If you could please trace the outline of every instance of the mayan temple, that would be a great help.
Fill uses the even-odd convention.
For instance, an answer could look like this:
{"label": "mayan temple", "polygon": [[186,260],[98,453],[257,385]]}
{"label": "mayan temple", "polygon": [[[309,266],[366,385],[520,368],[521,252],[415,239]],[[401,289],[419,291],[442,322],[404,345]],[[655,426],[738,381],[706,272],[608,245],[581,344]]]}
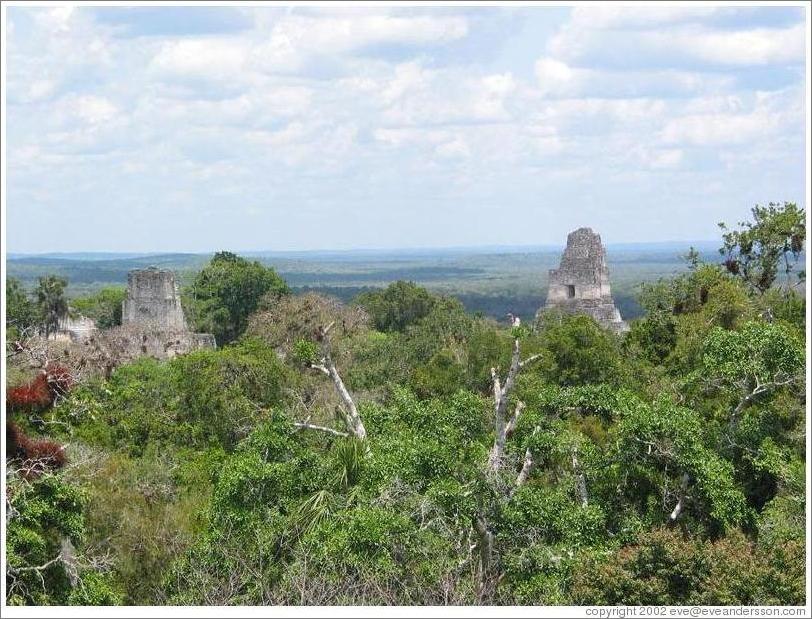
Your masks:
{"label": "mayan temple", "polygon": [[568,234],[567,243],[558,269],[549,270],[549,286],[545,308],[560,308],[567,312],[591,315],[599,324],[618,333],[628,331],[628,324],[622,320],[619,310],[615,306],[611,293],[605,249],[602,244],[600,236],[588,228],[580,228]]}
{"label": "mayan temple", "polygon": [[155,267],[149,267],[145,269],[132,270],[128,274],[128,285],[127,298],[123,301],[122,314],[122,324],[143,324],[170,330],[186,331],[186,325],[174,273],[168,270],[162,270]]}
{"label": "mayan temple", "polygon": [[174,272],[151,266],[147,268],[133,270],[128,273],[128,282],[127,295],[122,306],[122,327],[138,334],[131,342],[124,336],[122,346],[137,345],[141,354],[161,358],[171,357],[201,348],[216,348],[214,335],[191,332],[187,325]]}

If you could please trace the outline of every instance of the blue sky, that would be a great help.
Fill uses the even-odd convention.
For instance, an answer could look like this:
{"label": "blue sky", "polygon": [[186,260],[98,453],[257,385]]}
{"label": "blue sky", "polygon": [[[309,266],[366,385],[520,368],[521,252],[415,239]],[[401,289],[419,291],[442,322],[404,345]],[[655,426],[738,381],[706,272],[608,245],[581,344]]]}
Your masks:
{"label": "blue sky", "polygon": [[545,8],[117,7],[11,7],[7,9],[7,250],[13,252],[84,251],[178,251],[382,248],[563,243],[569,230],[589,224],[609,243],[717,239],[717,221],[741,221],[755,203],[789,200],[803,204],[806,162],[804,106],[805,16],[803,8],[716,8],[686,4],[678,6]]}

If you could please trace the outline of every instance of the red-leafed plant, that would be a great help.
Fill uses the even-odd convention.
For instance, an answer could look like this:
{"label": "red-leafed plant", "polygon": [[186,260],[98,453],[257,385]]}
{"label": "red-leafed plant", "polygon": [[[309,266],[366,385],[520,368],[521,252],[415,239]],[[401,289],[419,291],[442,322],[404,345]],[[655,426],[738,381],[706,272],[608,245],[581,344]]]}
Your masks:
{"label": "red-leafed plant", "polygon": [[8,460],[17,461],[21,464],[20,473],[28,479],[37,477],[46,471],[60,469],[67,463],[67,458],[62,445],[50,439],[33,439],[27,436],[21,428],[14,422],[8,421],[6,425],[7,456]]}
{"label": "red-leafed plant", "polygon": [[57,397],[66,393],[73,384],[73,379],[68,369],[55,364],[50,364],[30,382],[20,386],[7,388],[6,399],[9,410],[41,410],[52,405]]}
{"label": "red-leafed plant", "polygon": [[22,409],[37,410],[46,408],[52,404],[54,397],[49,386],[46,372],[39,373],[31,382],[16,387],[12,387],[7,389],[6,397],[7,405],[10,410],[17,410]]}

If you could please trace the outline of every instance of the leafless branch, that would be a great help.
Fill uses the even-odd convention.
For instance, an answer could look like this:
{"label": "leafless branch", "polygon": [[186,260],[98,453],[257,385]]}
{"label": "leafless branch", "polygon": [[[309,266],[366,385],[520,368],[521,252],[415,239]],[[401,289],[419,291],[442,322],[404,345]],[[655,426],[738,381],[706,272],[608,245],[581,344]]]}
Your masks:
{"label": "leafless branch", "polygon": [[305,429],[324,432],[335,436],[344,437],[348,437],[349,433],[337,430],[324,426],[309,423],[308,420],[304,422],[294,422],[294,426],[300,429]]}
{"label": "leafless branch", "polygon": [[669,524],[675,523],[683,511],[684,507],[685,496],[690,479],[688,473],[684,473],[681,480],[680,491],[677,502],[669,517]]}

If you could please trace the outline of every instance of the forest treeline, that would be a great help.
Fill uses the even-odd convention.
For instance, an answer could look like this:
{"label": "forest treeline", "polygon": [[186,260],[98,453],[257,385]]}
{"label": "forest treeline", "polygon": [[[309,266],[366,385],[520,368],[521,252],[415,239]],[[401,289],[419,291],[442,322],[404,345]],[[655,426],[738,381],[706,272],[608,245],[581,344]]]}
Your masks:
{"label": "forest treeline", "polygon": [[805,604],[805,273],[797,267],[805,242],[805,212],[792,203],[753,208],[750,220],[722,230],[720,261],[704,261],[690,251],[688,272],[640,287],[641,316],[626,335],[614,335],[586,316],[547,311],[517,327],[466,312],[461,302],[402,280],[344,302],[314,293],[295,294],[274,270],[231,253],[218,252],[183,291],[184,306],[194,330],[215,334],[219,346],[162,361],[149,358],[124,361],[105,373],[78,366],[76,353],[46,339],[62,316],[77,310],[107,330],[119,324],[122,290],[112,289],[66,303],[63,279],[44,277],[34,295],[7,279],[7,602],[11,604],[757,604]]}

